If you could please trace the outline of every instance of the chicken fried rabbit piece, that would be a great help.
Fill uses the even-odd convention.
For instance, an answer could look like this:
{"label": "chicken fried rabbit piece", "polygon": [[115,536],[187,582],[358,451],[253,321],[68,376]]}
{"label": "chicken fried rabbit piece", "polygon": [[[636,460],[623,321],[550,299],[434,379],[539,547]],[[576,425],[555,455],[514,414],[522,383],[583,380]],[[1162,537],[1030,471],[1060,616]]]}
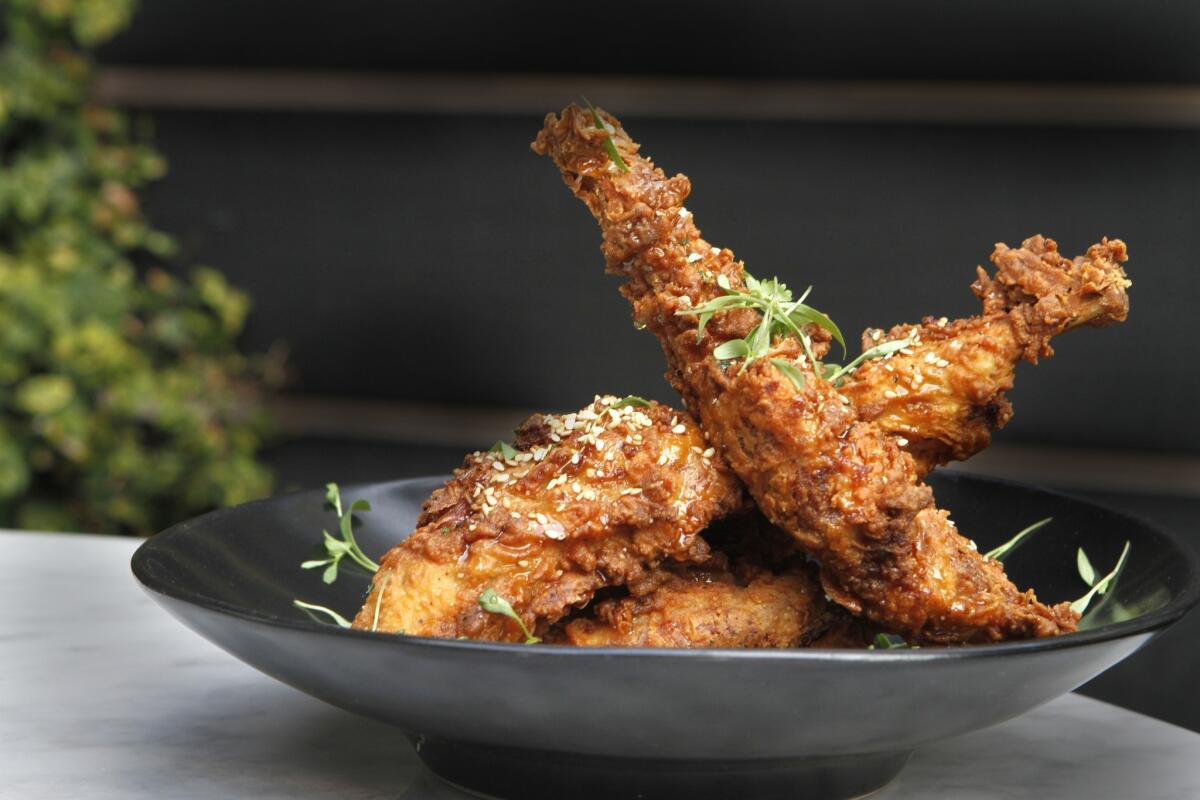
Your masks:
{"label": "chicken fried rabbit piece", "polygon": [[[790,534],[821,563],[821,579],[827,594],[841,605],[913,640],[953,643],[1050,636],[1074,630],[1078,617],[1066,603],[1050,608],[1012,586],[999,562],[985,558],[955,529],[946,512],[938,510],[913,458],[899,447],[894,437],[872,422],[859,420],[857,409],[832,384],[815,376],[794,338],[775,340],[770,356],[794,362],[807,378],[800,389],[767,359],[720,362],[711,351],[723,341],[743,337],[759,320],[755,310],[716,313],[701,336],[691,309],[724,294],[715,280],[722,275],[732,288],[743,287],[743,268],[728,249],[716,249],[703,239],[684,205],[691,182],[682,174],[669,178],[644,157],[613,116],[604,114],[605,128],[595,128],[591,115],[574,105],[548,117],[532,148],[554,159],[570,189],[586,204],[601,225],[607,270],[629,279],[620,291],[632,302],[635,324],[651,329],[659,337],[668,361],[668,377],[767,517]],[[629,169],[624,171],[610,161],[605,148],[609,136]]]}
{"label": "chicken fried rabbit piece", "polygon": [[477,600],[489,587],[510,604],[530,629],[540,632],[575,608],[587,604],[598,589],[644,579],[659,562],[705,563],[712,553],[698,532],[745,502],[742,486],[706,442],[692,418],[659,404],[622,406],[614,397],[603,397],[578,412],[561,416],[533,415],[518,432],[515,456],[492,452],[471,454],[449,482],[426,501],[415,532],[385,555],[368,596],[353,623],[356,628],[436,637],[520,641],[525,639],[516,621],[482,610]]}
{"label": "chicken fried rabbit piece", "polygon": [[1127,259],[1124,242],[1106,239],[1072,261],[1061,256],[1054,241],[1035,235],[1016,250],[999,243],[990,258],[997,269],[993,278],[980,266],[973,289],[983,302],[982,315],[958,320],[926,318],[920,325],[899,325],[888,331],[870,329],[863,334],[863,349],[885,342],[910,338],[912,345],[885,358],[864,363],[841,387],[841,394],[851,399],[861,419],[874,420],[878,427],[900,437],[922,473],[952,460],[963,460],[989,446],[991,431],[1006,424],[1013,411],[1004,393],[1013,387],[1015,366],[1023,358],[1033,363],[1054,353],[1048,341],[1054,336],[1075,327],[1105,325],[1124,320],[1129,308],[1125,289],[1130,285],[1120,265]]}
{"label": "chicken fried rabbit piece", "polygon": [[681,564],[666,560],[639,582],[629,584],[629,596],[599,599],[581,614],[552,630],[547,641],[583,646],[769,648],[800,647],[823,635],[833,622],[847,613],[826,600],[814,565],[799,554],[791,537],[774,527],[753,507],[716,522],[703,534],[714,554],[704,564]]}
{"label": "chicken fried rabbit piece", "polygon": [[707,567],[671,565],[660,565],[660,583],[653,591],[643,595],[601,600],[591,610],[591,616],[573,619],[547,641],[583,646],[667,647],[680,648],[783,648],[804,646],[826,631],[831,613],[812,565],[795,564],[777,572],[765,567],[738,564],[732,567],[717,563]]}

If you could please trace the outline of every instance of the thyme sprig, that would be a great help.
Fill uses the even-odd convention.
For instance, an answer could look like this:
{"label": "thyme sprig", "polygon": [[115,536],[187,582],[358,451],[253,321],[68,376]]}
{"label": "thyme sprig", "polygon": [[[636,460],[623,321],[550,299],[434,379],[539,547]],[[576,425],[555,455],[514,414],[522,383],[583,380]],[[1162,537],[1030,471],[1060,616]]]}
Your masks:
{"label": "thyme sprig", "polygon": [[1077,551],[1077,568],[1082,580],[1091,587],[1086,594],[1071,604],[1072,610],[1082,615],[1086,610],[1094,597],[1098,595],[1104,595],[1112,588],[1124,567],[1132,544],[1127,540],[1116,564],[1110,572],[1097,580],[1094,568],[1081,547]]}
{"label": "thyme sprig", "polygon": [[621,172],[628,173],[630,169],[619,153],[611,136],[612,128],[604,122],[597,110],[586,97],[581,96],[591,113],[596,129],[605,131],[606,134],[604,146],[611,160]]}
{"label": "thyme sprig", "polygon": [[533,635],[523,620],[515,611],[509,602],[498,595],[494,588],[489,587],[478,597],[478,603],[483,610],[489,613],[505,616],[516,621],[525,637],[525,645],[538,644],[541,640]]}
{"label": "thyme sprig", "polygon": [[[822,364],[815,355],[812,339],[805,327],[812,324],[829,332],[846,353],[846,342],[839,328],[828,316],[804,302],[812,290],[811,285],[796,299],[789,287],[777,278],[761,280],[743,271],[744,288],[734,289],[727,275],[717,275],[716,283],[726,293],[694,308],[678,310],[677,315],[698,316],[697,339],[702,339],[707,325],[716,312],[745,308],[758,310],[763,317],[745,338],[727,340],[713,349],[713,356],[719,360],[743,359],[742,370],[755,361],[768,355],[775,338],[790,336],[798,340],[815,374],[838,387],[851,372],[865,361],[886,356],[912,344],[911,337],[883,343],[867,350],[846,365]],[[804,387],[805,375],[800,369],[803,360],[792,361],[781,358],[770,358],[771,363],[799,389]]]}
{"label": "thyme sprig", "polygon": [[985,557],[999,561],[1003,563],[1006,557],[1014,551],[1031,535],[1044,526],[1051,522],[1053,518],[1048,517],[1034,523],[1021,530],[1009,540],[986,553]]}
{"label": "thyme sprig", "polygon": [[757,309],[762,315],[760,322],[744,339],[732,339],[715,348],[714,356],[720,360],[744,357],[743,369],[754,361],[767,355],[775,336],[792,335],[800,341],[806,354],[815,366],[818,362],[813,352],[811,338],[805,330],[805,325],[814,324],[828,331],[842,346],[844,352],[846,347],[844,337],[836,325],[828,316],[804,303],[813,288],[809,286],[797,300],[787,285],[775,278],[760,281],[747,272],[743,272],[744,288],[734,289],[726,275],[717,275],[716,283],[726,294],[694,308],[678,310],[677,315],[698,315],[697,340],[702,339],[706,326],[716,312],[740,308]]}
{"label": "thyme sprig", "polygon": [[314,604],[307,603],[298,599],[293,599],[293,605],[309,612],[316,612],[326,615],[336,624],[342,628],[351,628],[351,622],[335,611],[326,607]]}
{"label": "thyme sprig", "polygon": [[326,584],[331,584],[337,579],[338,569],[343,559],[347,557],[367,571],[373,573],[378,571],[379,565],[363,552],[356,541],[353,532],[352,515],[356,512],[370,511],[371,507],[367,500],[360,499],[354,500],[347,510],[343,508],[339,487],[334,483],[327,483],[326,488],[326,502],[332,506],[338,518],[341,539],[334,538],[328,531],[322,530],[326,558],[306,561],[299,566],[304,569],[324,567],[323,580]]}
{"label": "thyme sprig", "polygon": [[499,455],[503,461],[514,458],[519,454],[517,450],[507,443],[502,440],[497,440],[487,452]]}

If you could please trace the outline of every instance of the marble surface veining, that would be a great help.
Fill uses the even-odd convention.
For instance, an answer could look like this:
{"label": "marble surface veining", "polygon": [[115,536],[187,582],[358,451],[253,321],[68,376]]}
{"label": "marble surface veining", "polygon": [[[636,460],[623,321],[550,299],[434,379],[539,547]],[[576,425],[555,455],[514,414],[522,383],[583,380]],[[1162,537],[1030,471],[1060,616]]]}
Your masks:
{"label": "marble surface veining", "polygon": [[[394,729],[326,705],[258,673],[176,623],[141,592],[127,565],[137,541],[110,537],[0,532],[8,569],[0,588],[0,792],[2,800],[197,798],[307,798],[459,800],[468,796],[440,783],[421,766],[405,740]],[[1078,695],[1069,695],[1008,723],[919,750],[897,780],[875,796],[878,800],[1035,798],[1174,800],[1200,797],[1200,735]]]}

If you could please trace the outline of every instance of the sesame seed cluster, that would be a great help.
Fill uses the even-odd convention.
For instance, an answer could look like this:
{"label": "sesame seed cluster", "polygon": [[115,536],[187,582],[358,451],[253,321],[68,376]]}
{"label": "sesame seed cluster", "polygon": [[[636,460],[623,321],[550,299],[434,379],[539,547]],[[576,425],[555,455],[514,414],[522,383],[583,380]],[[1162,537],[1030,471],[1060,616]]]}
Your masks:
{"label": "sesame seed cluster", "polygon": [[[473,533],[486,518],[493,527],[502,527],[497,523],[519,524],[553,540],[563,540],[578,527],[559,515],[579,509],[580,504],[614,502],[643,495],[644,488],[636,483],[630,467],[635,458],[650,458],[657,467],[673,466],[683,459],[694,458],[707,469],[711,469],[716,449],[690,444],[701,437],[690,421],[662,406],[627,403],[612,395],[597,396],[593,403],[574,413],[538,416],[539,442],[513,452],[474,452],[468,459],[473,484],[469,493],[473,518],[466,527]],[[695,488],[683,481],[683,494],[672,501],[671,509],[680,517],[687,515]],[[644,451],[653,444],[658,457]]]}

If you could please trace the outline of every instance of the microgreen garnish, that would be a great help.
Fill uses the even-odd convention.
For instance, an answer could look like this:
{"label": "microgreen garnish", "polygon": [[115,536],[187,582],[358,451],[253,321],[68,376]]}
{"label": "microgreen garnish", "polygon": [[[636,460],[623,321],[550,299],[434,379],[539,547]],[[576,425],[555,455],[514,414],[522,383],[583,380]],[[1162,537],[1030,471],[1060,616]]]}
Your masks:
{"label": "microgreen garnish", "polygon": [[898,649],[907,648],[908,646],[904,639],[894,634],[878,633],[874,638],[873,643],[869,649]]}
{"label": "microgreen garnish", "polygon": [[616,409],[633,406],[650,407],[650,402],[642,397],[634,395],[629,395],[624,398],[614,403],[611,407]]}
{"label": "microgreen garnish", "polygon": [[790,379],[797,390],[803,390],[805,383],[805,378],[796,363],[780,358],[772,358],[771,363],[781,372]]}
{"label": "microgreen garnish", "polygon": [[351,622],[333,610],[323,606],[308,603],[295,599],[293,605],[310,612],[316,612],[327,615],[335,624],[342,628],[351,628]]}
{"label": "microgreen garnish", "polygon": [[1014,551],[1032,534],[1050,522],[1053,518],[1045,518],[1026,527],[1006,542],[986,553],[984,557],[1003,562],[1008,555]]}
{"label": "microgreen garnish", "polygon": [[911,345],[913,341],[910,336],[903,339],[885,342],[870,348],[846,365],[837,367],[831,371],[827,371],[825,377],[827,381],[839,385],[844,376],[858,367],[864,361],[881,358]]}
{"label": "microgreen garnish", "polygon": [[503,460],[515,458],[519,452],[502,440],[498,440],[487,452],[500,455]]}
{"label": "microgreen garnish", "polygon": [[489,613],[505,616],[515,620],[518,624],[525,637],[525,644],[535,644],[541,642],[538,637],[533,636],[523,620],[514,610],[510,603],[499,595],[493,588],[489,587],[478,597],[478,603],[483,610]]}
{"label": "microgreen garnish", "polygon": [[386,586],[392,574],[390,571],[384,574],[378,588],[374,608],[371,630],[377,631],[381,606]]}
{"label": "microgreen garnish", "polygon": [[1091,588],[1085,595],[1072,603],[1071,608],[1077,613],[1082,615],[1089,605],[1094,596],[1106,594],[1114,584],[1125,564],[1132,544],[1127,540],[1114,568],[1108,574],[1097,580],[1095,571],[1081,547],[1077,553],[1077,566],[1080,576]]}
{"label": "microgreen garnish", "polygon": [[596,109],[587,98],[581,96],[591,113],[596,129],[606,131],[605,143],[604,146],[611,160],[621,172],[626,173],[630,172],[629,168],[619,153],[611,136],[611,129],[603,120]]}
{"label": "microgreen garnish", "polygon": [[798,299],[794,299],[790,289],[777,279],[759,280],[743,271],[744,288],[734,289],[726,275],[717,275],[716,283],[726,294],[696,307],[677,311],[678,315],[698,315],[697,339],[702,339],[705,327],[715,313],[736,308],[750,308],[758,310],[762,315],[761,321],[745,338],[727,341],[714,350],[714,356],[721,360],[744,356],[747,364],[766,356],[774,337],[778,335],[792,335],[801,342],[810,360],[815,364],[816,359],[812,352],[811,339],[803,327],[811,323],[825,329],[845,348],[845,341],[839,329],[827,316],[803,302],[811,291],[811,286]]}
{"label": "microgreen garnish", "polygon": [[368,557],[361,549],[354,538],[352,527],[352,515],[356,512],[371,511],[371,506],[366,500],[360,499],[354,500],[346,511],[343,507],[337,483],[328,483],[326,487],[326,500],[333,508],[338,518],[342,539],[336,539],[326,531],[322,531],[327,558],[305,561],[300,566],[306,570],[324,566],[323,580],[327,585],[337,580],[338,570],[343,558],[347,557],[369,572],[377,572],[380,566]]}

